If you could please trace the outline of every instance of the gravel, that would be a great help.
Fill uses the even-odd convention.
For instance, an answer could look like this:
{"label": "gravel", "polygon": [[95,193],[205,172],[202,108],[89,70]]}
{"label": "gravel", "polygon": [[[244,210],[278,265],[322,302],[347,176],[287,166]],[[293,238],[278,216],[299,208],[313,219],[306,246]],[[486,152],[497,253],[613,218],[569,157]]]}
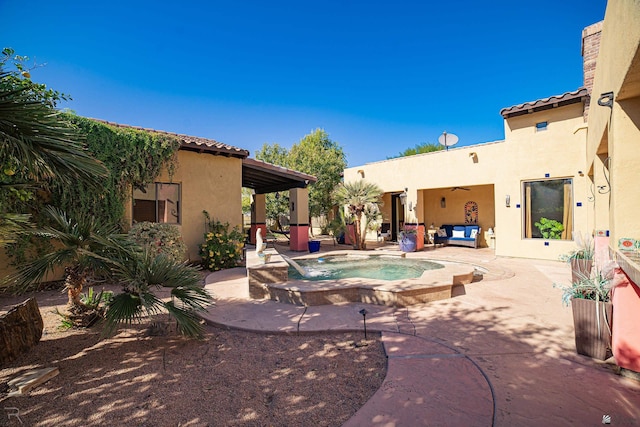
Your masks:
{"label": "gravel", "polygon": [[[366,342],[361,333],[328,333],[309,335],[271,335],[206,327],[206,337],[202,341],[189,340],[175,335],[172,329],[150,329],[148,324],[135,325],[108,339],[101,339],[99,329],[58,331],[59,318],[53,311],[55,307],[64,308],[66,294],[51,290],[35,293],[45,324],[45,333],[37,346],[0,371],[0,408],[18,408],[21,422],[28,426],[88,426],[119,425],[158,426],[341,426],[380,388],[386,373],[386,359],[379,335],[369,334]],[[57,366],[61,373],[25,396],[7,397],[5,390],[7,382],[25,370]],[[0,295],[0,312],[27,298]],[[15,417],[7,419],[0,409],[0,425],[21,425]]]}

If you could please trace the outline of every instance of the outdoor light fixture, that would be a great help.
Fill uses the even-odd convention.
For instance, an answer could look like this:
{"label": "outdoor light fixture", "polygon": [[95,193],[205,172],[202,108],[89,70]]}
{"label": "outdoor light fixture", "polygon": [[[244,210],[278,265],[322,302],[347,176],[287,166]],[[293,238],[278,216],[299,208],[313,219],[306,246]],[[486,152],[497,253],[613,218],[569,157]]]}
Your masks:
{"label": "outdoor light fixture", "polygon": [[365,177],[365,173],[364,170],[361,169],[356,172],[361,175],[362,179],[363,178]]}
{"label": "outdoor light fixture", "polygon": [[365,341],[367,338],[366,319],[366,316],[367,312],[364,308],[359,311],[359,312],[363,317],[364,329],[364,333]]}
{"label": "outdoor light fixture", "polygon": [[613,92],[605,92],[607,93],[602,93],[600,97],[597,102],[599,106],[605,106],[611,108],[612,108],[614,99],[614,95]]}
{"label": "outdoor light fixture", "polygon": [[445,197],[442,197],[440,203],[441,208],[446,208],[446,201]]}
{"label": "outdoor light fixture", "polygon": [[506,207],[510,207],[510,195],[507,194],[505,198],[505,205]]}
{"label": "outdoor light fixture", "polygon": [[402,205],[406,205],[405,204],[407,198],[408,192],[408,188],[405,187],[405,189],[403,193],[399,194],[400,201]]}

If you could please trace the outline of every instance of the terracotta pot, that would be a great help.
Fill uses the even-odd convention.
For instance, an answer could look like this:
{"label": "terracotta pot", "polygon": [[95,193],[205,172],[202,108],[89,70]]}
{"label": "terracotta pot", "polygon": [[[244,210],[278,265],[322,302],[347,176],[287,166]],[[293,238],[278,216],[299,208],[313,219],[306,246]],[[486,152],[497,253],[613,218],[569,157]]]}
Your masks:
{"label": "terracotta pot", "polygon": [[[571,301],[574,321],[575,339],[576,349],[577,353],[597,359],[604,360],[611,356],[611,334],[613,306],[610,302],[597,302],[592,300],[573,298]],[[599,325],[597,320],[599,316],[600,320]],[[596,304],[598,304],[598,308],[596,312]]]}
{"label": "terracotta pot", "polygon": [[579,281],[583,277],[589,277],[591,273],[593,261],[592,259],[571,259],[570,263],[572,272],[572,282],[574,283]]}

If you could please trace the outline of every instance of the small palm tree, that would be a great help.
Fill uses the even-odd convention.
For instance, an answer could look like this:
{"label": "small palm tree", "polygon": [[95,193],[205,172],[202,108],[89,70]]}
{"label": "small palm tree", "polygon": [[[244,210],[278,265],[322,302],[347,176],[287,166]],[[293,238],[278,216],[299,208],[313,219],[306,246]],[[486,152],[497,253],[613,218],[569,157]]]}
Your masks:
{"label": "small palm tree", "polygon": [[362,223],[363,215],[371,205],[380,203],[381,197],[383,191],[375,184],[362,180],[352,182],[339,184],[333,195],[334,201],[341,206],[346,206],[349,214],[354,219],[355,245],[355,249],[365,249],[365,239],[366,235],[362,229]]}
{"label": "small palm tree", "polygon": [[89,276],[100,274],[108,274],[113,265],[115,255],[127,250],[132,244],[123,235],[117,234],[117,229],[112,226],[107,226],[97,223],[93,217],[87,216],[81,217],[76,220],[72,219],[64,212],[53,206],[47,206],[44,211],[44,217],[50,225],[37,229],[32,229],[21,232],[27,235],[48,238],[54,246],[52,251],[34,260],[18,267],[17,271],[6,279],[6,282],[22,291],[32,284],[41,282],[48,273],[52,273],[61,268],[65,268],[65,286],[68,292],[70,309],[81,312],[84,305],[80,299],[82,290]]}
{"label": "small palm tree", "polygon": [[[140,321],[146,316],[152,316],[166,312],[176,320],[178,331],[186,336],[194,338],[201,338],[203,334],[203,328],[197,313],[203,311],[212,301],[211,295],[200,286],[201,279],[198,269],[176,261],[163,254],[157,255],[145,248],[141,252],[131,253],[125,258],[118,262],[113,270],[114,278],[122,283],[124,292],[115,296],[108,305],[106,316],[106,334],[112,334],[121,324],[130,324],[136,321]],[[153,291],[162,287],[170,289],[170,298],[165,300],[158,297]]]}
{"label": "small palm tree", "polygon": [[[65,286],[69,298],[68,311],[74,316],[79,318],[88,311],[91,316],[93,310],[82,302],[82,291],[89,278],[99,275],[106,276],[118,283],[122,283],[124,292],[113,297],[106,310],[106,334],[114,332],[121,324],[139,320],[145,315],[157,314],[165,310],[176,319],[179,331],[189,337],[201,337],[203,330],[196,313],[205,308],[213,299],[200,285],[200,276],[197,269],[174,261],[162,254],[158,255],[136,245],[121,234],[117,234],[115,227],[104,226],[96,222],[92,217],[86,216],[73,220],[57,208],[49,206],[45,210],[46,218],[51,225],[38,230],[27,230],[25,234],[50,238],[54,248],[52,252],[22,266],[6,280],[19,289],[41,281],[48,273],[65,267]],[[163,301],[152,292],[161,286],[171,288],[171,301]]]}

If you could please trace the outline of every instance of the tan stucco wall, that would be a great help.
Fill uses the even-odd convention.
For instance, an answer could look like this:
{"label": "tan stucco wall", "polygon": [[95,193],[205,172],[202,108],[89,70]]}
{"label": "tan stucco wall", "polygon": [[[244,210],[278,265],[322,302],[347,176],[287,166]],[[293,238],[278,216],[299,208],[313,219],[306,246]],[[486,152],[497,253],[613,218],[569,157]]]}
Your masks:
{"label": "tan stucco wall", "polygon": [[[242,227],[242,212],[241,199],[242,177],[242,160],[239,159],[180,150],[178,154],[178,167],[171,182],[181,184],[182,212],[182,220],[179,226],[184,240],[188,248],[188,259],[193,261],[201,259],[198,254],[199,245],[203,242],[204,226],[203,210],[208,211],[213,221],[217,219],[223,222],[229,222],[231,227],[236,226]],[[156,181],[161,182],[170,182],[167,172],[163,171]],[[128,203],[126,211],[126,221],[130,224],[132,206]]]}
{"label": "tan stucco wall", "polygon": [[[184,240],[188,247],[188,256],[190,260],[199,260],[198,249],[203,240],[204,222],[203,210],[207,210],[213,219],[218,219],[223,222],[229,222],[231,226],[242,226],[241,190],[242,184],[242,163],[240,159],[183,151],[178,151],[178,167],[171,182],[182,184],[181,192],[182,202],[182,222],[179,226]],[[0,253],[0,278],[14,271],[9,265],[9,261],[3,249]],[[132,203],[127,203],[125,207],[125,224],[130,226],[131,222]],[[164,170],[156,181],[161,182],[170,182],[168,175]],[[48,280],[60,279],[61,275],[53,275]]]}
{"label": "tan stucco wall", "polygon": [[[510,138],[500,142],[489,143],[367,164],[346,169],[344,173],[345,182],[363,178],[357,171],[362,170],[366,180],[377,184],[387,193],[404,191],[408,187],[408,199],[415,207],[420,191],[422,211],[415,209],[419,222],[424,222],[427,227],[434,221],[437,225],[444,223],[463,222],[464,203],[472,199],[479,204],[479,222],[485,231],[490,226],[496,229],[496,255],[548,259],[556,259],[576,246],[572,241],[551,240],[546,247],[543,239],[522,239],[522,210],[515,206],[521,204],[522,181],[545,179],[545,174],[549,174],[549,178],[573,178],[574,199],[574,230],[591,231],[589,224],[588,178],[585,166],[586,129],[583,122],[582,105],[579,103],[509,119],[505,127]],[[549,121],[547,131],[536,133],[533,128],[539,121]],[[451,187],[471,187],[471,192],[461,190],[452,192]],[[445,196],[447,208],[442,210],[440,206],[440,198]],[[505,197],[508,193],[511,199],[510,207],[505,207]],[[575,202],[582,202],[582,207],[576,207]],[[385,205],[385,217],[390,212]]]}
{"label": "tan stucco wall", "polygon": [[[638,146],[640,135],[640,2],[632,0],[622,0],[608,3],[602,30],[601,43],[597,63],[588,122],[587,163],[592,171],[596,188],[601,187],[604,194],[596,193],[596,205],[594,210],[596,229],[610,229],[612,246],[617,246],[618,239],[623,237],[640,238],[640,222],[634,213],[640,211],[640,199],[637,195],[636,183],[640,181],[640,153]],[[601,94],[613,91],[614,99],[613,108],[598,105],[597,101]],[[603,160],[607,158],[608,171],[603,172]]]}

